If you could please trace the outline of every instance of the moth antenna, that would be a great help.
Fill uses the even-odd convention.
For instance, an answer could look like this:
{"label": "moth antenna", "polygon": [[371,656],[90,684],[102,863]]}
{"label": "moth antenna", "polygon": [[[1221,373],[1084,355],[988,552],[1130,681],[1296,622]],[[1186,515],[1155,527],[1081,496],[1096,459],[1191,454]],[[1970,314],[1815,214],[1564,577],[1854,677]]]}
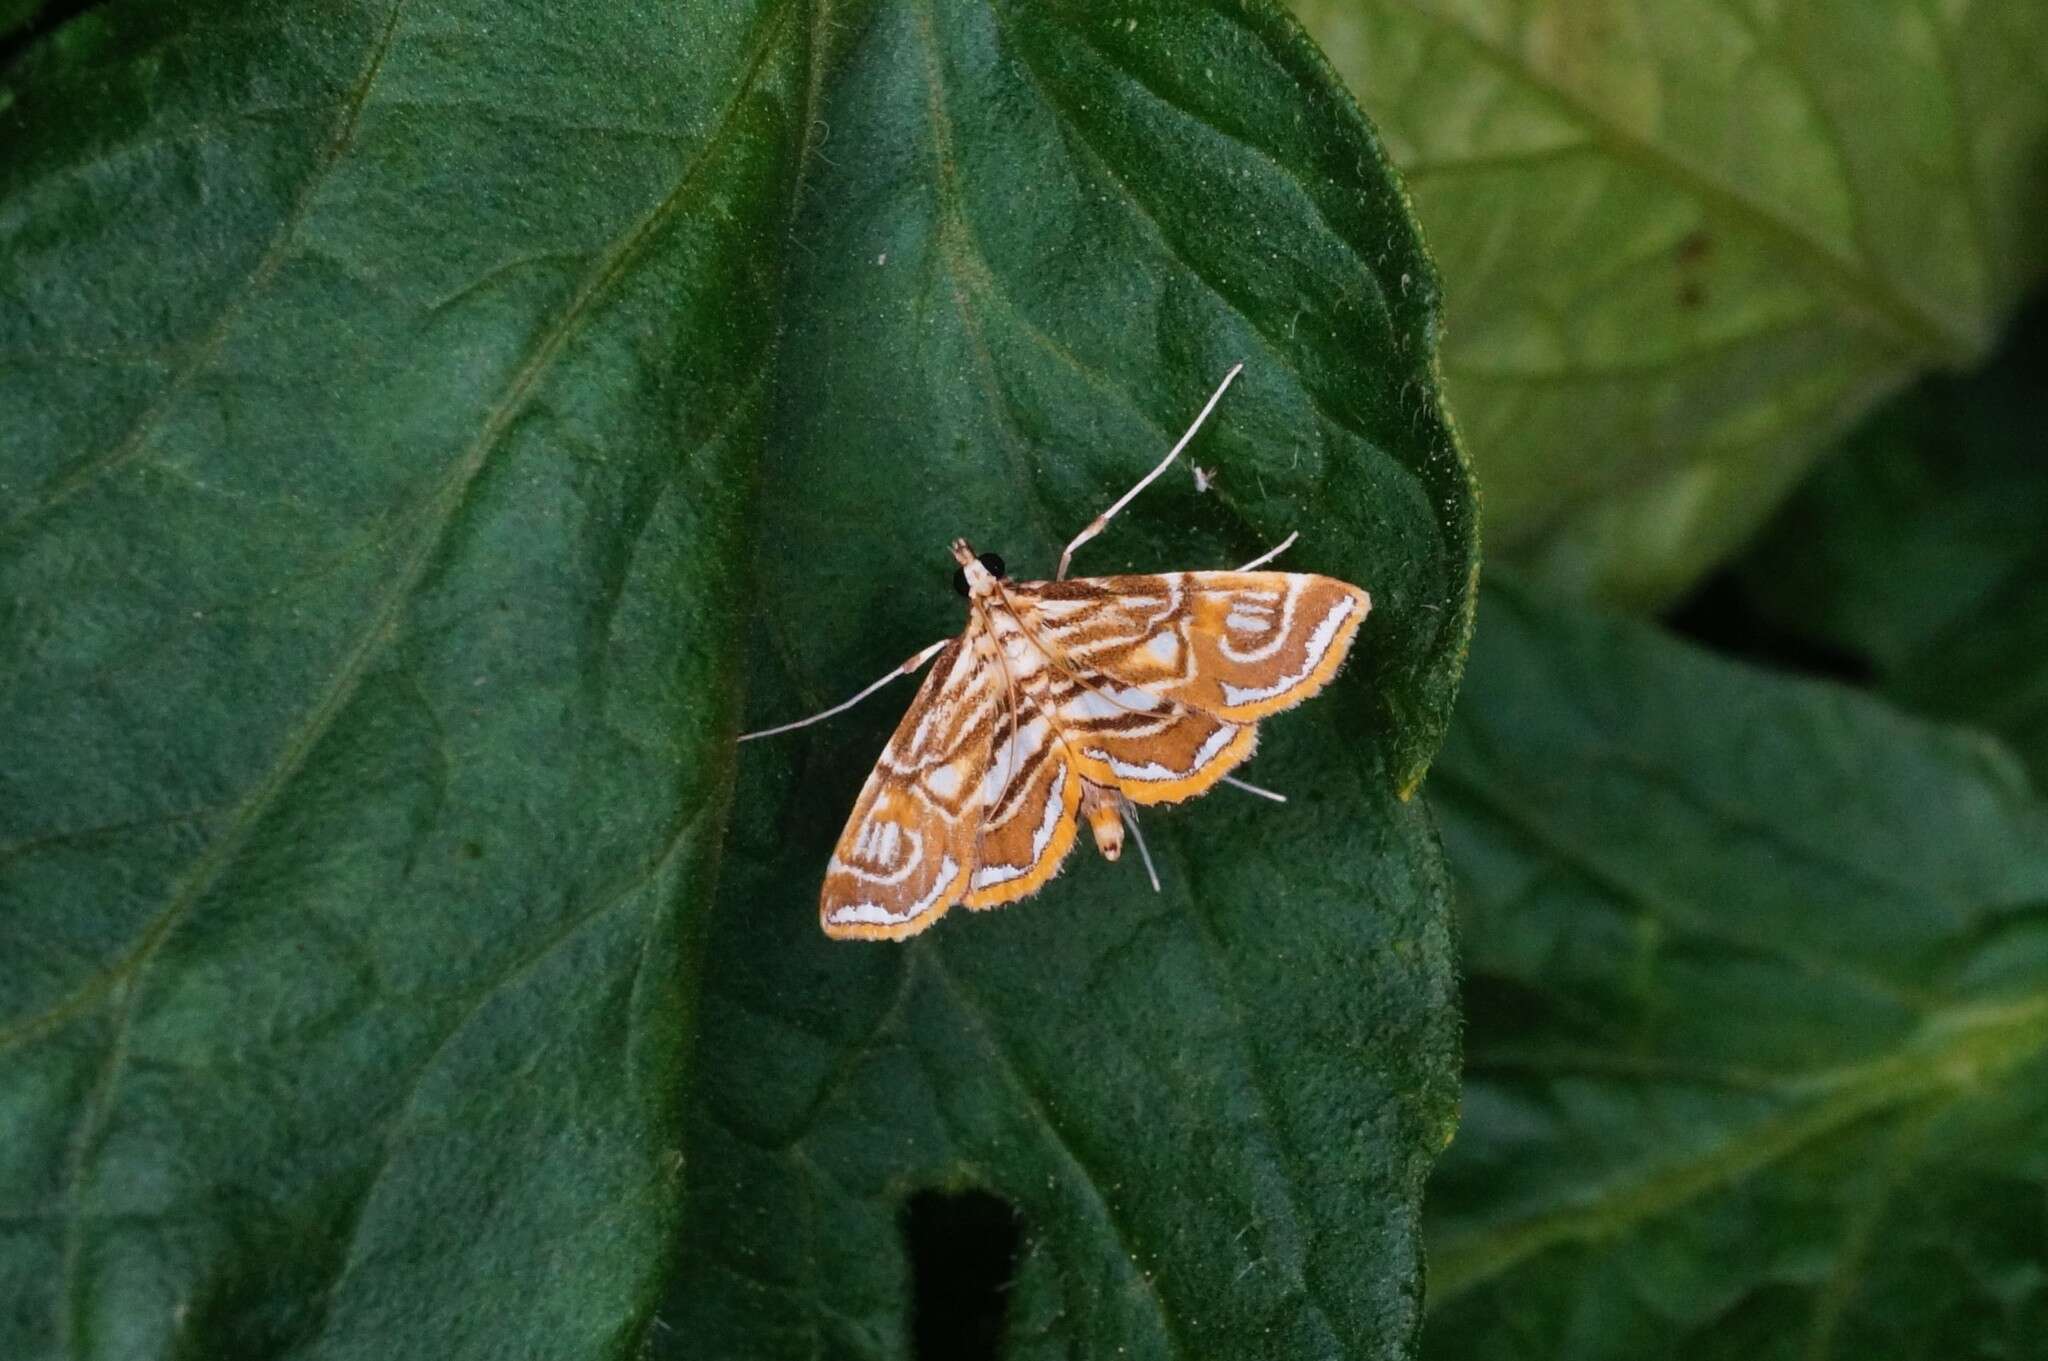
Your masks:
{"label": "moth antenna", "polygon": [[1109,508],[1088,525],[1067,545],[1060,558],[1055,580],[1065,580],[1072,554],[1082,545],[1100,533],[1112,518],[1128,505],[1140,492],[1167,469],[1181,453],[1201,428],[1244,365],[1240,362],[1231,368],[1184,434],[1160,463],[1143,477]]}
{"label": "moth antenna", "polygon": [[1163,892],[1161,883],[1138,823],[1135,813],[1126,799],[1120,806],[1119,810],[1125,824],[1130,830],[1155,893]]}
{"label": "moth antenna", "polygon": [[1279,544],[1236,570],[1241,572],[1254,570],[1275,559],[1295,543],[1299,537],[1299,531],[1295,531]]}
{"label": "moth antenna", "polygon": [[914,673],[954,639],[948,638],[934,643],[847,700],[833,707],[797,721],[741,735],[736,741],[744,742],[792,731],[828,719],[853,707],[897,678]]}
{"label": "moth antenna", "polygon": [[1287,797],[1277,792],[1250,783],[1229,775],[1222,776],[1222,782],[1232,785],[1255,795],[1283,804],[1289,801]]}

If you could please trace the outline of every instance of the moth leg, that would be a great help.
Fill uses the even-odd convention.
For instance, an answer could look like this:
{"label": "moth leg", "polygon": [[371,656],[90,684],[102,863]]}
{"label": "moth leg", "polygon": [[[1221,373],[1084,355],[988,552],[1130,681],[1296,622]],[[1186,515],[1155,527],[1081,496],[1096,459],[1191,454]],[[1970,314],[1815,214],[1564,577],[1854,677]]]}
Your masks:
{"label": "moth leg", "polygon": [[1247,572],[1263,566],[1276,558],[1294,544],[1299,537],[1299,530],[1289,534],[1285,540],[1263,554],[1235,570],[1242,572]]}
{"label": "moth leg", "polygon": [[1231,368],[1188,429],[1161,462],[1143,477],[1108,509],[1089,524],[1067,545],[1060,558],[1055,580],[1065,580],[1072,555],[1080,546],[1100,533],[1112,518],[1173,463],[1200,429],[1242,367],[1241,362]]}
{"label": "moth leg", "polygon": [[1221,781],[1251,793],[1278,803],[1284,803],[1288,801],[1286,796],[1271,790],[1239,779],[1230,775],[1221,776]]}
{"label": "moth leg", "polygon": [[949,638],[940,640],[919,652],[890,672],[841,704],[799,720],[767,729],[743,734],[736,741],[743,742],[796,730],[832,717],[851,708],[895,679],[914,673],[954,639]]}
{"label": "moth leg", "polygon": [[1139,851],[1154,892],[1158,893],[1162,891],[1160,881],[1142,834],[1134,808],[1125,800],[1120,800],[1119,811],[1123,820],[1127,824]]}

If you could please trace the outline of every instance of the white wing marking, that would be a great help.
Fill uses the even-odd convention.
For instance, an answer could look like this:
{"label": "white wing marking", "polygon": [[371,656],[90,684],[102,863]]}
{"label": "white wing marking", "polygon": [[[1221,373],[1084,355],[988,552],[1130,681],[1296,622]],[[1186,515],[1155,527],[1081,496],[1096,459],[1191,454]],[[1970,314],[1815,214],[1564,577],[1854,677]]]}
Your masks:
{"label": "white wing marking", "polygon": [[[1355,598],[1347,594],[1341,597],[1313,630],[1306,644],[1306,657],[1300,669],[1268,686],[1260,687],[1239,687],[1224,681],[1221,687],[1227,704],[1234,707],[1270,699],[1295,687],[1312,675],[1328,651],[1345,619],[1356,606]],[[1283,629],[1280,636],[1284,638],[1288,630]],[[1290,599],[1289,612],[1293,609]]]}
{"label": "white wing marking", "polygon": [[1063,792],[1068,777],[1066,765],[1062,763],[1057,766],[1039,827],[1034,831],[1031,857],[1027,863],[1020,865],[984,866],[977,869],[972,880],[972,887],[977,889],[1019,878],[1037,866],[1056,830],[1063,810]]}
{"label": "white wing marking", "polygon": [[[1271,604],[1281,599],[1275,593],[1262,591],[1243,591],[1232,597],[1230,614],[1226,618],[1226,632],[1218,641],[1219,650],[1227,657],[1238,662],[1252,662],[1271,656],[1282,647],[1292,631],[1292,622],[1300,589],[1299,582],[1291,583],[1282,605],[1280,623],[1274,628],[1270,618]],[[1264,644],[1240,650],[1234,643],[1233,634],[1240,631],[1259,636],[1273,627],[1272,636]],[[1254,617],[1242,611],[1263,611],[1265,617]]]}
{"label": "white wing marking", "polygon": [[1121,760],[1098,748],[1090,748],[1089,756],[1104,762],[1120,777],[1144,781],[1173,781],[1183,779],[1205,767],[1241,730],[1237,725],[1220,724],[1196,753],[1188,769],[1184,771],[1175,771],[1156,761],[1150,761],[1140,765]]}
{"label": "white wing marking", "polygon": [[893,913],[881,905],[873,903],[850,904],[834,910],[829,917],[836,924],[859,923],[894,925],[909,921],[927,912],[951,885],[958,871],[957,864],[949,854],[942,861],[940,874],[932,889],[926,896],[899,913]]}

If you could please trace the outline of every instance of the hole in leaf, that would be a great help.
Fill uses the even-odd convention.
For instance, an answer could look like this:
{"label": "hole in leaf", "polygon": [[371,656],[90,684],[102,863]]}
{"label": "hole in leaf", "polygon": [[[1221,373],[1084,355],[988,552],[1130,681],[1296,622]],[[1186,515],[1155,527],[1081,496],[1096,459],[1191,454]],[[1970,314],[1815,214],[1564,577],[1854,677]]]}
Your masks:
{"label": "hole in leaf", "polygon": [[1018,1264],[1023,1229],[1011,1204],[987,1192],[972,1190],[957,1193],[921,1192],[912,1196],[903,1208],[902,1225],[913,1277],[912,1329],[913,1355],[920,1361],[995,1361],[1001,1341],[1009,1303],[1008,1292]]}

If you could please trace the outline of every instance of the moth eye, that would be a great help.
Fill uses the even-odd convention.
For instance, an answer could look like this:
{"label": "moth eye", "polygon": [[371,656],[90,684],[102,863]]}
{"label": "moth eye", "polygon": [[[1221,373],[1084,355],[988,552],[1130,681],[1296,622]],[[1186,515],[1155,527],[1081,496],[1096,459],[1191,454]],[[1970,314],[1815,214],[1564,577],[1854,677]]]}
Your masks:
{"label": "moth eye", "polygon": [[967,578],[963,567],[956,567],[952,580],[953,588],[963,598],[970,594]]}

